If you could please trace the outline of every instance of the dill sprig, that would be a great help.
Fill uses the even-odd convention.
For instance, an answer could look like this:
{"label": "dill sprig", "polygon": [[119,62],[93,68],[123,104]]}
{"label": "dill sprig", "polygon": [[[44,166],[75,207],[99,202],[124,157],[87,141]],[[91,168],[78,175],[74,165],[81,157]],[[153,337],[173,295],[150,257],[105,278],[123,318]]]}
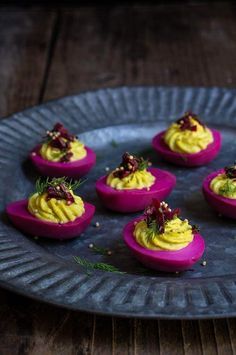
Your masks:
{"label": "dill sprig", "polygon": [[79,180],[73,181],[72,179],[68,180],[67,179],[66,177],[55,178],[51,179],[47,177],[46,179],[40,179],[42,178],[37,179],[36,183],[35,184],[35,189],[38,194],[41,195],[45,192],[46,192],[49,187],[54,187],[58,186],[62,184],[69,190],[71,190],[73,191],[79,188],[86,180]]}
{"label": "dill sprig", "polygon": [[139,170],[141,171],[146,169],[151,165],[149,160],[147,159],[145,159],[141,157],[139,159],[138,166],[138,170]]}
{"label": "dill sprig", "polygon": [[38,194],[41,195],[45,192],[46,188],[47,187],[49,182],[49,179],[48,176],[46,180],[42,180],[41,178],[37,179],[36,183],[35,184],[35,189]]}
{"label": "dill sprig", "polygon": [[158,224],[156,224],[158,223],[154,220],[150,222],[148,226],[147,233],[147,241],[148,243],[152,242],[153,239],[155,235],[160,233]]}
{"label": "dill sprig", "polygon": [[93,246],[91,249],[93,253],[94,252],[95,254],[104,255],[108,255],[109,249],[101,247],[94,245]]}
{"label": "dill sprig", "polygon": [[115,273],[122,274],[126,273],[125,272],[121,272],[118,268],[110,264],[99,262],[101,263],[94,263],[84,258],[82,258],[78,256],[75,256],[73,257],[76,263],[77,263],[88,271],[98,270]]}
{"label": "dill sprig", "polygon": [[113,139],[113,141],[112,139],[110,143],[113,148],[117,148],[118,147],[118,143]]}
{"label": "dill sprig", "polygon": [[222,187],[220,187],[219,192],[221,195],[230,196],[234,194],[235,192],[236,194],[236,186],[234,185],[233,185],[232,181],[229,180],[228,179]]}

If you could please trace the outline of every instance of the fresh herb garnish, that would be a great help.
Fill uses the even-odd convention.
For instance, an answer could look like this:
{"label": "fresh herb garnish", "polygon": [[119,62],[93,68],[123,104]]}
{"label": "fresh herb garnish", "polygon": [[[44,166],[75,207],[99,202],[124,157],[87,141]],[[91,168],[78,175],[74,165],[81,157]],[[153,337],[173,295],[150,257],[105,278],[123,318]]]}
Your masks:
{"label": "fresh herb garnish", "polygon": [[148,230],[148,237],[150,241],[151,241],[154,235],[157,234],[161,234],[165,232],[165,226],[166,222],[171,220],[177,217],[180,213],[180,209],[176,208],[173,210],[170,209],[167,203],[163,201],[161,202],[156,199],[153,199],[151,205],[147,206],[144,212],[145,219],[144,217],[144,219],[147,224]]}
{"label": "fresh herb garnish", "polygon": [[45,179],[40,178],[36,180],[35,188],[37,193],[41,195],[42,194],[47,191],[47,188],[50,187],[55,187],[62,184],[69,190],[75,191],[77,189],[86,181],[86,179],[82,181],[83,180],[77,180],[73,181],[72,179],[68,180],[66,177],[54,178],[51,179],[48,177]]}
{"label": "fresh herb garnish", "polygon": [[113,174],[114,176],[119,178],[121,179],[128,176],[133,173],[139,170],[140,171],[147,169],[151,164],[149,160],[145,160],[144,158],[129,154],[128,152],[127,152],[123,154],[121,164],[115,170]]}
{"label": "fresh herb garnish", "polygon": [[[163,234],[165,231],[166,222],[167,222],[176,218],[180,215],[180,208],[170,209],[167,203],[163,201],[161,203],[158,199],[153,199],[152,203],[148,206],[146,208],[144,212],[144,220],[146,223],[148,228],[147,231],[147,242],[151,242],[155,236],[155,235],[159,234]],[[195,233],[199,232],[199,228],[197,225],[193,225],[192,228],[192,232]],[[183,220],[187,222],[189,221],[187,220]]]}
{"label": "fresh herb garnish", "polygon": [[146,208],[144,213],[147,226],[149,230],[149,238],[152,238],[152,235],[159,233],[159,234],[164,233],[165,229],[165,226],[166,222],[171,220],[177,217],[180,213],[180,209],[177,208],[172,210],[169,208],[168,204],[163,201],[161,203],[158,199],[153,199],[152,203],[148,206]]}
{"label": "fresh herb garnish", "polygon": [[227,180],[224,185],[219,188],[219,192],[221,195],[230,196],[234,195],[236,192],[236,186],[234,185],[233,185],[232,181],[228,180]]}
{"label": "fresh herb garnish", "polygon": [[146,169],[151,165],[149,160],[147,159],[145,160],[144,158],[140,157],[139,159],[139,163],[138,170],[139,170],[141,171]]}
{"label": "fresh herb garnish", "polygon": [[74,256],[74,259],[76,263],[77,263],[88,271],[98,270],[115,273],[122,274],[126,273],[125,272],[121,272],[118,268],[110,264],[99,262],[101,263],[94,263],[84,258],[82,258],[78,256]]}
{"label": "fresh herb garnish", "polygon": [[70,191],[72,191],[76,190],[85,180],[83,181],[79,180],[77,181],[67,180],[65,176],[60,178],[54,178],[52,179],[48,178],[44,180],[40,178],[36,181],[35,188],[37,193],[40,195],[47,193],[47,200],[49,200],[53,198],[60,200],[60,199],[64,199],[66,200],[68,205],[69,205],[74,202],[74,198]]}
{"label": "fresh herb garnish", "polygon": [[112,253],[112,251],[110,249],[101,247],[96,245],[92,243],[91,244],[90,242],[89,247],[93,253],[94,252],[95,254],[104,255],[111,255]]}
{"label": "fresh herb garnish", "polygon": [[155,236],[155,235],[160,233],[158,224],[156,224],[158,223],[154,220],[150,222],[148,226],[147,233],[147,242],[150,243],[151,243]]}
{"label": "fresh herb garnish", "polygon": [[45,180],[40,179],[42,178],[37,179],[35,185],[35,189],[38,194],[41,195],[45,192],[47,187],[50,180],[47,176],[47,179]]}
{"label": "fresh herb garnish", "polygon": [[224,168],[226,176],[231,179],[236,179],[236,163],[235,161],[234,165],[230,166],[228,166]]}
{"label": "fresh herb garnish", "polygon": [[219,192],[221,195],[230,196],[234,195],[236,192],[236,184],[233,183],[236,182],[236,161],[233,165],[229,166],[227,166],[224,168],[225,174],[228,179],[219,189]]}
{"label": "fresh herb garnish", "polygon": [[110,140],[112,141],[110,143],[113,148],[117,148],[118,147],[118,143],[114,140]]}

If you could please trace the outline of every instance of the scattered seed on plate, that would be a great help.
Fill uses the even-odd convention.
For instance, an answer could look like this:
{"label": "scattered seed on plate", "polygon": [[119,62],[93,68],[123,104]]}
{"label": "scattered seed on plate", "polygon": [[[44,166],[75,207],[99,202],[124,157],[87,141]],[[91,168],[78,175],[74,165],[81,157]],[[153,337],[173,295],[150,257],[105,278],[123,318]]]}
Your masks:
{"label": "scattered seed on plate", "polygon": [[201,265],[204,266],[206,266],[207,262],[205,261],[206,260],[202,261]]}
{"label": "scattered seed on plate", "polygon": [[112,251],[110,250],[108,250],[107,253],[107,255],[110,255],[108,256],[112,255]]}
{"label": "scattered seed on plate", "polygon": [[95,224],[95,228],[96,226],[98,228],[100,225],[99,221],[98,223],[97,221]]}
{"label": "scattered seed on plate", "polygon": [[91,244],[90,242],[89,247],[91,250],[94,246],[94,244],[92,243]]}
{"label": "scattered seed on plate", "polygon": [[109,171],[111,169],[109,167],[105,167],[105,171]]}

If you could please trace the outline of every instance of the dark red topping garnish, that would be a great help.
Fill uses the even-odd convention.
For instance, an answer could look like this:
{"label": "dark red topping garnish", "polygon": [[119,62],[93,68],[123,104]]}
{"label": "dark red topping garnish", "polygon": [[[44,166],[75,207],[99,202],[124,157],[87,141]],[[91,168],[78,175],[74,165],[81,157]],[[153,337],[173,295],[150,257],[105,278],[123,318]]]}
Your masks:
{"label": "dark red topping garnish", "polygon": [[144,160],[141,156],[140,158],[130,154],[127,152],[125,153],[124,153],[122,157],[122,161],[118,168],[117,167],[113,174],[113,176],[121,179],[128,176],[132,173],[136,172],[138,170],[143,170],[152,164],[148,160]]}
{"label": "dark red topping garnish", "polygon": [[47,200],[49,200],[52,198],[54,198],[58,200],[65,199],[67,204],[67,205],[71,205],[74,201],[74,198],[72,194],[68,191],[67,187],[62,183],[55,186],[51,186],[47,187],[46,194],[47,192]]}
{"label": "dark red topping garnish", "polygon": [[224,168],[226,176],[231,179],[235,179],[236,177],[236,162],[234,165],[230,166],[228,166]]}
{"label": "dark red topping garnish", "polygon": [[200,230],[198,226],[196,225],[192,225],[192,232],[194,233],[198,233]]}
{"label": "dark red topping garnish", "polygon": [[51,147],[56,148],[64,152],[64,154],[60,160],[62,162],[68,162],[73,155],[73,153],[69,152],[70,147],[70,142],[74,141],[76,138],[74,135],[70,134],[66,128],[60,123],[56,123],[52,130],[51,131],[47,131],[47,135],[48,143]]}
{"label": "dark red topping garnish", "polygon": [[75,140],[75,136],[69,133],[67,129],[60,123],[56,123],[54,126],[54,127],[51,132],[53,133],[57,133],[58,134],[59,132],[59,136],[65,139],[66,140],[70,141],[74,141]]}
{"label": "dark red topping garnish", "polygon": [[65,151],[63,150],[68,150],[70,147],[70,143],[69,141],[65,141],[62,137],[57,137],[54,139],[53,137],[52,139],[49,143],[49,144],[51,147],[58,148],[60,150]]}
{"label": "dark red topping garnish", "polygon": [[71,152],[66,152],[68,153],[64,154],[60,160],[62,162],[69,162],[70,161],[72,156],[73,156],[73,153]]}
{"label": "dark red topping garnish", "polygon": [[153,199],[152,203],[148,206],[146,208],[144,213],[145,217],[145,220],[147,224],[148,228],[151,228],[155,230],[159,233],[164,233],[165,229],[165,223],[171,220],[175,217],[180,215],[180,209],[178,208],[171,210],[168,205],[168,204],[164,202],[160,202],[159,200],[155,199]]}
{"label": "dark red topping garnish", "polygon": [[183,117],[182,117],[175,122],[180,125],[180,129],[182,130],[186,130],[195,131],[197,130],[197,126],[191,122],[191,118],[198,122],[200,125],[204,126],[199,119],[197,115],[191,112],[186,112]]}

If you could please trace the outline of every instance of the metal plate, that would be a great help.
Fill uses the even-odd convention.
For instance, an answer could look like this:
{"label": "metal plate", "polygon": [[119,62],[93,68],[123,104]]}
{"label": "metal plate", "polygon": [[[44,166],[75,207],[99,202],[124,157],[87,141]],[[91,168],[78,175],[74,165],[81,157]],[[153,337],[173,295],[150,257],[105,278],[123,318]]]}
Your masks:
{"label": "metal plate", "polygon": [[[120,316],[150,318],[180,318],[185,319],[196,318],[227,317],[236,315],[236,222],[217,216],[204,201],[201,191],[201,180],[210,172],[235,161],[236,109],[235,90],[215,88],[140,87],[130,88],[122,88],[101,90],[64,98],[34,107],[0,122],[0,177],[1,181],[0,200],[1,212],[0,235],[0,285],[9,289],[33,298],[72,309]],[[113,168],[119,163],[122,152],[127,151],[151,157],[155,166],[169,170],[177,175],[177,185],[168,200],[172,207],[181,206],[183,216],[198,224],[206,241],[206,252],[204,258],[208,263],[204,268],[199,262],[193,270],[173,275],[145,270],[133,257],[122,241],[122,227],[138,214],[124,215],[107,211],[100,205],[93,186],[97,178],[105,174],[105,167]],[[36,240],[19,232],[10,225],[4,212],[5,207],[8,202],[27,197],[32,190],[37,174],[27,159],[28,153],[40,140],[42,135],[57,121],[63,122],[72,132],[77,133],[84,142],[95,150],[98,157],[96,166],[88,176],[88,182],[81,187],[80,193],[84,199],[96,205],[97,210],[92,224],[80,238],[65,242],[58,242],[42,239]],[[192,169],[181,168],[162,162],[150,147],[151,138],[173,120],[189,109],[197,113],[209,124],[220,129],[223,135],[223,146],[220,155],[208,166]],[[76,254],[94,261],[102,261],[111,263],[127,273],[122,275],[98,271],[89,276],[72,259]],[[114,253],[110,256],[94,255],[88,247],[91,242],[103,247],[109,247]],[[97,220],[100,224],[99,229],[93,226]]]}

